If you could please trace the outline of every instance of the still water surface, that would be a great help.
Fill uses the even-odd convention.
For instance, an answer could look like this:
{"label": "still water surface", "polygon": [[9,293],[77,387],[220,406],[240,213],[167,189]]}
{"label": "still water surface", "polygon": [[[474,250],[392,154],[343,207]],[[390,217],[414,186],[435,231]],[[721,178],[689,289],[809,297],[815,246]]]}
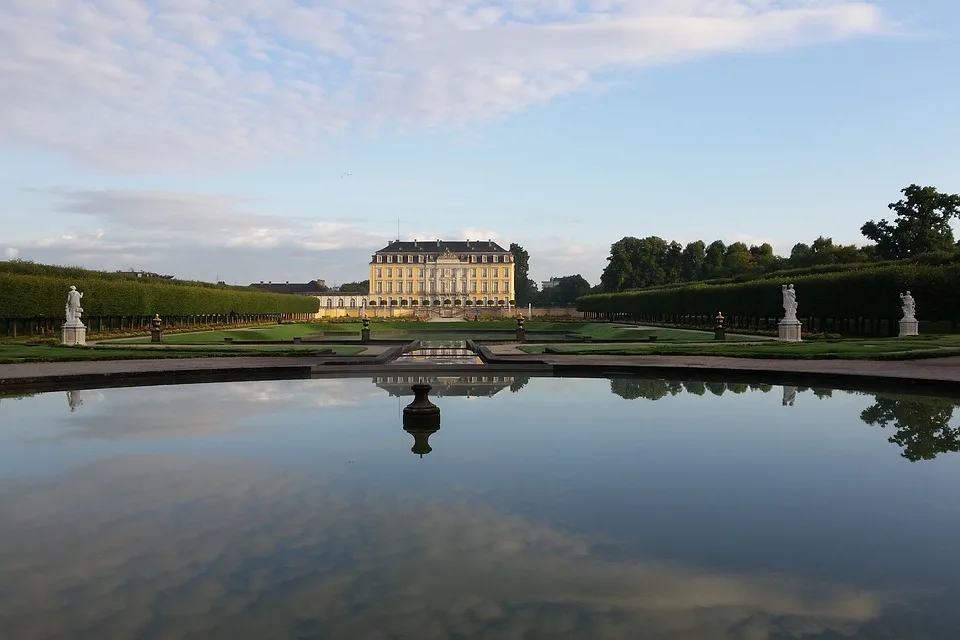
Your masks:
{"label": "still water surface", "polygon": [[3,639],[76,638],[607,638],[722,639],[956,638],[960,624],[960,434],[954,400],[779,387],[624,380],[449,376],[431,379],[443,422],[436,433],[406,433],[400,417],[414,379],[402,370],[379,378],[219,384],[72,392],[0,399],[0,625]]}

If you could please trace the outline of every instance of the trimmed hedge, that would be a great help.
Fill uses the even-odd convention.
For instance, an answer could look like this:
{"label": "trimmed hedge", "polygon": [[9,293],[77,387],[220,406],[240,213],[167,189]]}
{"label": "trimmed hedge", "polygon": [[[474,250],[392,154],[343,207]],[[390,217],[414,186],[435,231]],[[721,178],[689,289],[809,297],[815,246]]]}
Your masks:
{"label": "trimmed hedge", "polygon": [[141,281],[128,278],[98,277],[95,271],[73,277],[31,275],[0,272],[0,318],[58,318],[63,316],[67,293],[71,284],[84,293],[82,304],[85,317],[108,317],[151,316],[158,312],[161,316],[283,314],[314,313],[319,310],[320,301],[314,297],[270,293],[252,289],[211,285],[204,286],[166,281]]}
{"label": "trimmed hedge", "polygon": [[637,290],[611,294],[598,294],[581,297],[576,302],[578,310],[608,315],[625,315],[630,317],[713,316],[720,310],[725,316],[780,318],[783,314],[781,284],[794,283],[797,292],[798,318],[899,319],[902,315],[899,294],[909,289],[917,302],[917,316],[923,320],[954,321],[960,318],[960,263],[936,266],[927,264],[895,265],[795,277],[778,277],[736,284],[717,284],[694,283],[686,286],[663,289]]}

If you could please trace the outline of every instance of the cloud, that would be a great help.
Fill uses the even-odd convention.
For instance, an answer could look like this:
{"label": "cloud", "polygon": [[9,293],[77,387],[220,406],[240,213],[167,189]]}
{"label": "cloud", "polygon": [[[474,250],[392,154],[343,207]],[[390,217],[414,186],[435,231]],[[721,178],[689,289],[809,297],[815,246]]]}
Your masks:
{"label": "cloud", "polygon": [[17,248],[9,247],[4,250],[4,255],[7,259],[12,260],[16,259],[20,256],[20,252]]}
{"label": "cloud", "polygon": [[521,517],[454,500],[430,501],[408,493],[394,495],[367,488],[355,490],[328,470],[320,474],[208,455],[178,453],[103,460],[50,479],[32,479],[0,485],[0,592],[5,596],[0,619],[6,637],[282,637],[369,638],[527,637],[790,638],[830,631],[847,635],[879,617],[891,594],[776,575],[723,572],[627,556],[615,541],[569,532]]}
{"label": "cloud", "polygon": [[11,148],[39,147],[60,152],[82,166],[128,172],[234,167],[312,149],[325,137],[360,127],[449,127],[506,115],[593,86],[610,72],[673,64],[695,57],[736,52],[756,52],[881,33],[888,25],[874,2],[847,0],[514,0],[328,0],[320,4],[292,0],[175,0],[153,3],[124,0],[6,0],[0,4],[0,146]]}

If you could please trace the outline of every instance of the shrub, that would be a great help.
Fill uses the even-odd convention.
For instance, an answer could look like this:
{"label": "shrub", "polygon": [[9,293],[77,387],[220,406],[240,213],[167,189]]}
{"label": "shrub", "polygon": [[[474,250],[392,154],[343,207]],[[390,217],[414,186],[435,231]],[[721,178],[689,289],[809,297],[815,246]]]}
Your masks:
{"label": "shrub", "polygon": [[938,264],[900,264],[789,278],[766,279],[734,284],[715,285],[696,283],[680,287],[640,290],[611,294],[588,295],[577,299],[577,308],[582,311],[610,314],[625,314],[632,317],[713,316],[719,311],[728,316],[780,318],[783,314],[780,284],[794,283],[799,303],[798,316],[810,318],[858,318],[877,319],[902,317],[899,293],[909,289],[917,301],[918,315],[925,320],[952,320],[960,318],[960,297],[954,295],[960,285],[960,263]]}
{"label": "shrub", "polygon": [[20,274],[0,272],[0,318],[54,318],[63,316],[67,292],[72,284],[85,294],[83,301],[84,315],[89,317],[150,316],[156,313],[165,316],[253,314],[315,313],[319,308],[319,301],[316,297],[276,294],[252,289],[235,287],[199,286],[177,283],[133,280],[129,278],[79,277]]}

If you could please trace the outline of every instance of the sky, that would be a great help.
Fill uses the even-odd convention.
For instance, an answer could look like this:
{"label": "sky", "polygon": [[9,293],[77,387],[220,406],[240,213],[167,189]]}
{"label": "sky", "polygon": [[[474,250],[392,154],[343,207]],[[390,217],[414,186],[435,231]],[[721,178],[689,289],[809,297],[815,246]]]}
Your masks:
{"label": "sky", "polygon": [[490,239],[527,248],[534,280],[577,273],[596,284],[612,243],[625,236],[771,244],[780,255],[823,234],[843,243],[863,243],[859,228],[867,220],[890,216],[886,206],[911,182],[960,192],[960,84],[954,81],[960,53],[960,3],[944,0],[2,0],[0,9],[0,257],[105,269],[140,269],[230,284],[324,279],[330,284],[365,279],[371,253],[397,239]]}

